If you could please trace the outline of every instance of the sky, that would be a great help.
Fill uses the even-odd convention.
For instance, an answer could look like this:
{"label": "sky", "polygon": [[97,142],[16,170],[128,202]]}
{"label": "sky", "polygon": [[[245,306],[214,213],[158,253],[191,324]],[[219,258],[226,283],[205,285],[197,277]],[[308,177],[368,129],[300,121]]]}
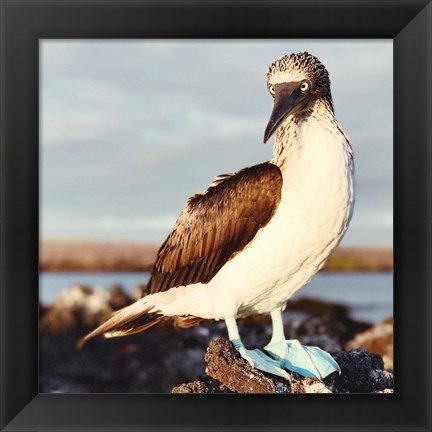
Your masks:
{"label": "sky", "polygon": [[44,40],[40,41],[41,67],[40,169],[41,238],[125,240],[162,242],[169,233],[188,197],[205,189],[216,175],[230,172],[271,159],[273,138],[263,145],[264,131],[272,109],[272,100],[265,85],[268,66],[279,56],[293,52],[308,51],[319,58],[329,71],[336,118],[349,138],[354,150],[356,201],[352,223],[342,242],[343,246],[393,246],[393,46],[391,40],[288,40]]}

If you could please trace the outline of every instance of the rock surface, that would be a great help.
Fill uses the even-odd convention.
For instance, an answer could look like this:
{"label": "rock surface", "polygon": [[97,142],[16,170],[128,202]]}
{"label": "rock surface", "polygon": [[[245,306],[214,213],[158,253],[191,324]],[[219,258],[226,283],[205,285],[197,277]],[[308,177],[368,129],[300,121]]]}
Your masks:
{"label": "rock surface", "polygon": [[[362,391],[367,388],[372,392],[385,391],[388,379],[376,357],[371,358],[366,351],[354,351],[346,360],[341,351],[356,335],[370,329],[371,325],[353,320],[346,307],[313,300],[299,300],[290,302],[283,316],[286,337],[300,339],[303,344],[316,345],[340,357],[346,371],[345,377],[323,384],[315,380],[306,380],[294,374],[291,383],[253,369],[238,354],[227,340],[220,339],[226,335],[225,323],[207,321],[196,327],[178,330],[168,320],[143,333],[129,337],[114,339],[95,338],[79,351],[76,345],[81,337],[105,320],[112,312],[135,301],[118,286],[114,286],[108,291],[97,288],[78,286],[64,290],[51,306],[40,305],[40,392],[89,393],[168,393],[172,391],[180,393],[263,392],[272,393],[301,392],[347,392]],[[265,347],[271,336],[271,323],[268,316],[256,316],[239,320],[239,331],[245,345],[251,349]],[[357,379],[356,371],[350,371],[350,362],[353,358],[363,369],[361,381],[356,384],[349,381]],[[380,385],[370,384],[371,380],[380,381]],[[210,376],[205,376],[205,368]]]}
{"label": "rock surface", "polygon": [[[41,244],[41,256],[40,263],[42,271],[110,271],[114,272],[123,271],[151,271],[157,256],[160,244],[151,242],[99,241],[66,240],[50,240],[44,239]],[[326,264],[323,270],[338,271],[393,271],[393,251],[389,248],[365,248],[337,247]]]}
{"label": "rock surface", "polygon": [[61,334],[81,328],[93,328],[98,326],[111,316],[112,312],[130,304],[132,301],[118,285],[114,285],[108,290],[97,287],[92,288],[86,286],[76,285],[64,289],[51,306],[40,309],[40,323],[39,330],[41,334]]}
{"label": "rock surface", "polygon": [[357,349],[348,352],[342,351],[334,353],[334,357],[341,368],[341,375],[333,374],[326,382],[330,389],[336,393],[370,393],[393,389],[393,374],[385,369],[381,355],[370,353],[365,349]]}
{"label": "rock surface", "polygon": [[393,350],[394,352],[393,327],[394,324],[392,316],[380,324],[358,334],[350,341],[346,345],[346,349],[364,348],[371,352],[373,352],[381,355],[383,359],[385,368],[389,370],[393,370]]}
{"label": "rock surface", "polygon": [[220,338],[209,345],[205,357],[207,366],[206,371],[209,377],[201,381],[196,381],[176,387],[171,392],[176,393],[323,393],[391,393],[393,389],[393,375],[384,369],[382,358],[378,354],[369,353],[363,349],[354,350],[349,352],[339,351],[332,354],[341,367],[341,374],[334,373],[322,381],[311,378],[305,378],[295,373],[291,373],[291,381],[265,373],[253,368],[247,361],[242,358],[227,338]]}
{"label": "rock surface", "polygon": [[225,338],[221,338],[211,343],[208,348],[204,359],[207,365],[206,372],[209,376],[219,381],[232,392],[243,393],[274,393],[278,392],[279,382],[285,387],[283,381],[267,377],[260,371],[254,368],[244,359],[240,355],[230,342]]}

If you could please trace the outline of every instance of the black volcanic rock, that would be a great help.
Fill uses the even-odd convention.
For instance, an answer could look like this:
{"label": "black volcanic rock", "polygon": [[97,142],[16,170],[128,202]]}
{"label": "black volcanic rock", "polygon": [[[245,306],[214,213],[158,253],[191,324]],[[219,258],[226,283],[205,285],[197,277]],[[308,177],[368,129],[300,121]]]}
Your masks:
{"label": "black volcanic rock", "polygon": [[172,390],[176,393],[219,393],[223,392],[244,393],[372,393],[393,392],[393,375],[384,369],[382,358],[378,354],[369,353],[363,349],[348,352],[340,351],[332,354],[341,367],[341,374],[334,373],[322,381],[310,377],[306,378],[292,372],[289,380],[262,372],[254,368],[245,360],[239,354],[230,341],[224,338],[211,342],[204,357],[207,364],[206,372],[209,376],[203,380],[181,385]]}
{"label": "black volcanic rock", "polygon": [[369,393],[382,391],[386,389],[393,389],[393,374],[385,370],[383,360],[381,356],[374,353],[370,353],[365,349],[357,349],[348,352],[340,351],[335,353],[334,357],[340,366],[342,371],[340,375],[332,376],[326,381],[328,385],[334,392],[343,393]]}
{"label": "black volcanic rock", "polygon": [[394,324],[393,317],[389,317],[381,323],[369,328],[362,332],[357,334],[356,336],[345,345],[345,349],[365,348],[370,352],[380,354],[383,358],[385,368],[389,370],[393,370],[394,335],[393,330]]}
{"label": "black volcanic rock", "polygon": [[[281,393],[290,392],[371,392],[389,388],[390,376],[375,359],[366,354],[338,353],[353,336],[372,326],[351,319],[347,307],[306,299],[288,303],[289,310],[283,314],[286,337],[299,339],[303,344],[316,345],[338,356],[345,375],[326,381],[327,385],[315,380],[306,380],[293,374],[291,383],[253,369],[238,354],[226,339],[226,329],[224,321],[204,321],[201,325],[187,329],[176,329],[171,321],[167,320],[143,333],[123,338],[105,339],[101,337],[90,341],[83,349],[79,350],[76,345],[80,338],[107,318],[114,311],[131,303],[134,299],[124,293],[120,286],[115,286],[108,290],[77,286],[64,290],[51,306],[40,305],[40,392],[81,392],[168,393],[176,386],[178,392],[198,392],[207,393],[245,391]],[[271,336],[271,322],[268,316],[259,315],[238,320],[239,330],[246,348],[261,348],[267,344]],[[350,369],[353,360],[362,366],[358,371]],[[204,376],[206,367],[217,379]],[[252,374],[254,378],[252,385],[248,380]],[[233,369],[236,376],[228,378]]]}

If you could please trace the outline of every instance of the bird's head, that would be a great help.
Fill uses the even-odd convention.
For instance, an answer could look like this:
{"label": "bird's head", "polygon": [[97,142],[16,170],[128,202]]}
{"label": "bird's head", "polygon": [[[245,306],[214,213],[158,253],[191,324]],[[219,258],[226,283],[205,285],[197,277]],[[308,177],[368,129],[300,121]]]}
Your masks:
{"label": "bird's head", "polygon": [[321,62],[314,56],[306,52],[301,52],[283,56],[274,61],[269,68],[267,76],[267,88],[274,101],[273,111],[265,131],[264,142],[268,140],[288,116],[293,115],[302,116],[306,116],[317,99],[323,99],[333,110],[330,88],[330,81],[328,71]]}

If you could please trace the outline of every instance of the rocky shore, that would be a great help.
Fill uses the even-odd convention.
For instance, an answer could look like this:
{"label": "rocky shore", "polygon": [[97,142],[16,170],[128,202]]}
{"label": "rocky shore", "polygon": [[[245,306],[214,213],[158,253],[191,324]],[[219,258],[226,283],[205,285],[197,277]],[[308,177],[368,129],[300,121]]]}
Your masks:
{"label": "rocky shore", "polygon": [[[361,393],[392,393],[393,327],[391,317],[379,326],[353,320],[345,306],[304,299],[290,302],[283,318],[287,338],[298,338],[303,344],[319,346],[333,354],[341,367],[342,373],[332,375],[322,382],[292,374],[291,382],[253,369],[237,352],[226,338],[226,331],[224,322],[207,322],[189,329],[176,329],[170,319],[139,335],[115,339],[97,338],[78,350],[77,343],[82,336],[105,320],[112,312],[133,302],[136,298],[128,296],[118,285],[106,290],[92,287],[74,286],[64,290],[51,306],[40,305],[40,392],[83,393],[123,392],[128,393]],[[263,347],[269,340],[271,333],[271,323],[266,315],[239,320],[240,333],[247,348]]]}
{"label": "rocky shore", "polygon": [[340,350],[332,353],[341,368],[341,374],[335,373],[321,381],[317,379],[303,377],[293,372],[289,381],[260,371],[251,367],[249,363],[240,356],[228,339],[222,338],[210,343],[205,356],[207,379],[183,384],[173,389],[172,393],[311,393],[391,393],[393,386],[393,376],[391,372],[385,370],[383,360],[378,354],[370,353],[364,349],[357,349],[347,352]]}
{"label": "rocky shore", "polygon": [[[155,262],[160,244],[148,242],[102,241],[90,240],[44,239],[41,244],[41,259],[40,266],[42,271],[99,271],[103,272],[112,271],[151,271]],[[393,271],[393,251],[389,248],[339,247],[335,250],[323,269],[324,271],[357,272],[380,271]]]}

